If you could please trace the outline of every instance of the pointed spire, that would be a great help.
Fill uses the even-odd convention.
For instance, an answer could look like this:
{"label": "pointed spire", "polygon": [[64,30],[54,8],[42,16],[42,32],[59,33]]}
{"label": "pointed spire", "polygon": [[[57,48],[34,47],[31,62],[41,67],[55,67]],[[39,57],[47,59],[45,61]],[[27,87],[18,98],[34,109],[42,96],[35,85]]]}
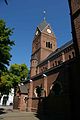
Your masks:
{"label": "pointed spire", "polygon": [[41,31],[49,24],[45,21],[47,20],[43,20],[38,26],[38,29]]}
{"label": "pointed spire", "polygon": [[37,30],[38,29],[42,32],[43,29],[48,25],[49,25],[46,21],[46,16],[45,18],[46,14],[46,11],[44,9],[43,13],[44,17],[43,16],[43,21],[37,26]]}

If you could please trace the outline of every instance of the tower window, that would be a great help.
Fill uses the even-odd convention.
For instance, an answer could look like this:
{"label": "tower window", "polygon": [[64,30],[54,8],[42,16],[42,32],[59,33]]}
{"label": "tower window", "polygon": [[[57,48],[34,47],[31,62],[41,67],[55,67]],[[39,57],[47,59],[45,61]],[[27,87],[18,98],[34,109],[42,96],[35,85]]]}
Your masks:
{"label": "tower window", "polygon": [[52,48],[52,43],[48,42],[46,42],[46,47],[51,48]]}
{"label": "tower window", "polygon": [[50,48],[52,48],[52,44],[50,44]]}

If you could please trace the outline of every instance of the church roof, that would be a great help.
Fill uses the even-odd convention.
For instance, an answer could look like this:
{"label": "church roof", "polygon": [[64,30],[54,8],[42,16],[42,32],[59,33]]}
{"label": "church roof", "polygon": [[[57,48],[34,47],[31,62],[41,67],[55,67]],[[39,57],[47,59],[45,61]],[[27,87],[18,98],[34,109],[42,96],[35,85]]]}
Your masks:
{"label": "church roof", "polygon": [[41,24],[39,24],[38,29],[41,31],[49,24],[45,21],[47,20],[43,20]]}
{"label": "church roof", "polygon": [[27,94],[28,92],[28,91],[25,85],[20,85],[19,88],[21,93],[23,94]]}
{"label": "church roof", "polygon": [[60,52],[61,52],[68,47],[73,44],[73,41],[71,40],[69,41],[63,45],[59,48],[57,49],[48,56],[49,57],[55,56],[54,55],[59,53]]}
{"label": "church roof", "polygon": [[61,52],[68,47],[73,44],[73,43],[72,39],[71,41],[69,41],[63,45],[59,48],[57,49],[48,56],[47,59],[51,58],[52,57]]}
{"label": "church roof", "polygon": [[38,59],[36,55],[36,54],[33,56],[31,56],[31,60],[37,60],[38,62]]}

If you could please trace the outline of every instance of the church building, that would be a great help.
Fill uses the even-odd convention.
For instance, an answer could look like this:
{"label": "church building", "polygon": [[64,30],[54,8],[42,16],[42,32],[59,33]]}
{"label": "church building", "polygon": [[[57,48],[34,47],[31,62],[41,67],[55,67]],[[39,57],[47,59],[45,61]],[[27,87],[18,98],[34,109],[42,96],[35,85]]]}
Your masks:
{"label": "church building", "polygon": [[[67,119],[65,120],[68,120],[70,116],[71,106],[70,99],[72,92],[71,84],[75,85],[72,80],[76,79],[75,76],[78,75],[77,78],[78,80],[79,78],[79,71],[77,72],[76,64],[75,60],[77,55],[80,55],[80,12],[80,4],[79,0],[69,0],[70,13],[71,17],[72,35],[72,40],[71,40],[64,44],[59,48],[57,46],[57,42],[55,34],[52,28],[49,23],[45,19],[37,26],[32,44],[32,53],[30,63],[31,63],[30,68],[30,80],[26,82],[27,93],[25,102],[26,110],[30,112],[33,111],[37,111],[48,113],[57,113],[58,115],[63,114]],[[23,105],[20,106],[19,104],[20,110],[22,106]]]}
{"label": "church building", "polygon": [[[64,70],[63,66],[69,61],[75,57],[75,52],[72,40],[63,45],[59,48],[57,47],[57,43],[55,35],[51,27],[47,22],[46,20],[43,20],[40,25],[37,26],[33,41],[32,46],[31,64],[30,71],[30,77],[31,81],[30,84],[31,90],[29,87],[30,92],[29,93],[30,101],[30,105],[29,110],[32,111],[37,111],[38,105],[38,99],[40,96],[43,100],[43,98],[48,96],[50,92],[53,88],[53,86],[58,86],[60,90],[56,92],[57,91],[53,91],[53,93],[54,95],[59,94],[57,95],[64,94],[64,90],[66,92],[68,92],[68,88],[65,86],[63,82],[67,82],[62,80],[57,80],[60,74],[61,70],[64,75]],[[67,88],[65,90],[64,86],[65,87]],[[67,76],[66,74],[65,77]],[[62,77],[61,79],[63,79]]]}
{"label": "church building", "polygon": [[[64,43],[59,49],[57,46],[56,36],[55,35],[53,30],[50,25],[45,19],[37,26],[32,44],[32,50],[30,70],[30,83],[27,84],[27,88],[29,85],[29,89],[28,109],[30,111],[36,111],[39,109],[40,105],[40,101],[43,101],[44,98],[48,98],[48,95],[49,97],[51,93],[55,97],[53,101],[55,100],[57,101],[56,104],[64,106],[60,111],[66,111],[67,114],[70,109],[70,100],[69,96],[70,92],[70,84],[71,84],[69,80],[70,80],[69,67],[74,59],[76,58],[77,54],[77,53],[80,54],[80,14],[80,4],[79,0],[69,0],[70,14],[72,18],[71,20],[72,32],[72,40],[68,41],[65,45]],[[55,105],[52,105],[53,103],[55,104],[55,102],[53,102],[49,107],[55,108]],[[56,96],[59,96],[58,102],[56,99],[57,99]],[[67,100],[67,104],[65,104],[66,102]],[[78,52],[76,52],[77,50]],[[64,102],[64,105],[63,104]]]}

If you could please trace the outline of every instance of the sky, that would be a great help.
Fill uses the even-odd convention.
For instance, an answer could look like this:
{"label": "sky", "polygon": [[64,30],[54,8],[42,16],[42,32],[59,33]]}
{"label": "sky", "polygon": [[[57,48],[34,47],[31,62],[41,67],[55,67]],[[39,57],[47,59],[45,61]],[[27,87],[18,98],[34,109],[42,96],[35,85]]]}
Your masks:
{"label": "sky", "polygon": [[6,23],[7,27],[11,28],[15,28],[14,29],[13,33],[10,39],[15,41],[15,46],[13,46],[11,51],[12,57],[10,62],[10,66],[12,64],[21,64],[25,63],[28,67],[29,69],[30,67],[30,62],[32,51],[32,43],[37,26],[43,21],[44,16],[43,12],[45,9],[46,13],[45,15],[47,23],[49,23],[52,29],[53,30],[57,40],[57,43],[58,47],[59,47],[67,42],[72,39],[71,32],[71,28],[69,11],[68,0],[6,0],[8,1],[8,5],[5,4],[4,0],[0,0],[0,19],[4,19]]}

